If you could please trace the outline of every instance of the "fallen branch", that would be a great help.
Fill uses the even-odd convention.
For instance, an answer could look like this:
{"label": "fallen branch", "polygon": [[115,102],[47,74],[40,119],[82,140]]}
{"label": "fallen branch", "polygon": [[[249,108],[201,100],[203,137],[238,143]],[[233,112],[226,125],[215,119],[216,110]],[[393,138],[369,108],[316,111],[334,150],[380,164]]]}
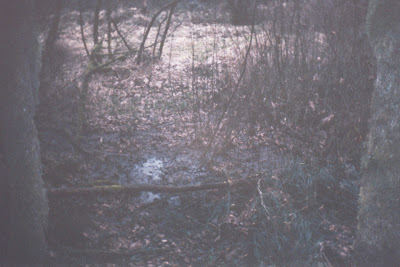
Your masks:
{"label": "fallen branch", "polygon": [[89,187],[67,188],[56,188],[48,190],[48,196],[51,197],[82,195],[109,195],[125,193],[154,192],[152,193],[176,193],[191,192],[205,190],[218,190],[241,186],[248,185],[256,182],[258,180],[252,179],[247,179],[228,183],[229,182],[210,184],[197,185],[181,186],[171,186],[157,185],[147,184],[125,185],[117,185],[99,186]]}
{"label": "fallen branch", "polygon": [[147,256],[155,254],[166,253],[170,252],[169,249],[158,248],[144,249],[138,249],[123,251],[118,251],[99,249],[80,249],[68,247],[64,247],[56,254],[64,255],[70,257],[84,257],[91,260],[95,262],[112,260],[124,258],[130,258],[135,255],[140,256]]}

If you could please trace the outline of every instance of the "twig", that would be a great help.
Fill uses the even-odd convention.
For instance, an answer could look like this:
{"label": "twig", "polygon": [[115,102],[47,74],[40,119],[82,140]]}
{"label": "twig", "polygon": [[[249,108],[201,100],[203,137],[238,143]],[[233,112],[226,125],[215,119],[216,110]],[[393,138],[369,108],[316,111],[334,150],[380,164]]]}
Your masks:
{"label": "twig", "polygon": [[217,123],[216,127],[206,148],[206,149],[202,155],[201,158],[205,158],[205,157],[208,153],[210,150],[216,136],[220,128],[222,121],[224,118],[232,103],[234,98],[238,91],[240,87],[239,86],[244,76],[246,70],[247,64],[247,60],[251,50],[253,37],[255,29],[255,16],[257,8],[257,0],[254,5],[252,26],[249,45],[245,56],[243,69],[235,86],[233,91],[230,96],[227,104],[224,110],[223,110],[222,114]]}
{"label": "twig", "polygon": [[[101,68],[110,65],[115,62],[119,60],[121,60],[133,55],[134,53],[138,52],[138,50],[134,50],[131,52],[126,52],[122,53],[122,55],[98,66],[95,68]],[[59,88],[59,90],[63,90],[72,85],[82,78],[86,75],[86,72],[76,77],[63,86]],[[149,48],[154,46],[158,44],[157,43],[153,43],[149,45],[144,48]],[[61,104],[57,104],[57,107],[62,107]]]}
{"label": "twig", "polygon": [[261,179],[259,179],[257,183],[257,188],[260,198],[262,207],[263,207],[268,216],[270,216],[270,214],[264,202],[263,198],[263,194],[261,190],[261,186],[260,183]]}
{"label": "twig", "polygon": [[325,260],[328,266],[329,267],[333,267],[333,265],[332,265],[323,251],[324,247],[324,245],[322,244],[320,249],[320,253],[321,257]]}
{"label": "twig", "polygon": [[111,22],[116,30],[118,35],[119,35],[123,42],[125,46],[126,46],[130,53],[134,52],[133,51],[131,47],[129,45],[126,40],[123,36],[121,32],[120,32],[118,27],[115,21],[113,20],[115,19],[110,18]]}

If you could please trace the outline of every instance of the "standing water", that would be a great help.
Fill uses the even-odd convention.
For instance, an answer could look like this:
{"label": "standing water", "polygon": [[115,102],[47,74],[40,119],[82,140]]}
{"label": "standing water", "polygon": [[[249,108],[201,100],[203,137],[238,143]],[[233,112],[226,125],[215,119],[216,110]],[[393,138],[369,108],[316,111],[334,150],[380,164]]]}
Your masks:
{"label": "standing water", "polygon": [[141,168],[142,173],[148,176],[150,180],[157,181],[161,180],[162,170],[162,169],[164,166],[163,162],[160,160],[156,158],[149,158],[143,165]]}
{"label": "standing water", "polygon": [[[146,159],[148,160],[141,165],[136,166],[134,170],[131,175],[135,183],[136,182],[143,183],[147,183],[151,184],[155,182],[156,183],[162,179],[164,165],[163,161],[154,157]],[[155,194],[151,192],[142,192],[141,195],[141,201],[144,203],[152,203],[156,199],[161,199],[160,194]]]}

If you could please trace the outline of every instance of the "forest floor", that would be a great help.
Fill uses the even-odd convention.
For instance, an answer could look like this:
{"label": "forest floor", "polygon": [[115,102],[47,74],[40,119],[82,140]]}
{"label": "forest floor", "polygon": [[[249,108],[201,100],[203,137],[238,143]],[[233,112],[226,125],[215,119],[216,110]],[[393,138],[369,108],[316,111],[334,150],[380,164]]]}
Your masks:
{"label": "forest floor", "polygon": [[[348,263],[354,234],[354,218],[345,217],[338,211],[314,200],[289,207],[289,198],[296,198],[277,186],[289,181],[288,170],[296,170],[298,178],[311,179],[303,172],[313,164],[311,150],[309,163],[295,153],[296,142],[272,126],[270,131],[249,135],[246,123],[239,127],[229,127],[228,116],[222,120],[223,126],[212,139],[224,103],[235,85],[250,36],[250,26],[231,26],[222,5],[211,8],[205,4],[182,6],[176,11],[161,59],[156,60],[151,48],[147,48],[142,65],[137,65],[135,55],[113,63],[105,70],[91,77],[87,107],[87,118],[83,133],[79,133],[76,127],[77,95],[88,61],[80,35],[78,10],[68,10],[63,13],[57,49],[60,64],[54,67],[56,74],[52,89],[39,114],[39,133],[41,142],[44,177],[48,189],[143,184],[185,186],[249,180],[248,184],[240,187],[180,193],[157,193],[147,192],[104,195],[76,195],[69,197],[50,197],[49,241],[53,262],[88,266],[266,266],[275,264],[328,265],[332,263]],[[113,14],[121,31],[132,48],[139,47],[144,30],[152,15],[142,15],[138,7],[116,9]],[[121,53],[126,49],[117,34],[113,32],[113,48],[115,53]],[[85,25],[86,40],[91,48],[91,23]],[[157,27],[153,27],[148,39],[149,45],[154,41]],[[105,15],[102,11],[100,32],[105,35]],[[269,210],[279,215],[269,215],[265,205],[276,205]],[[309,242],[312,246],[300,243],[290,244],[294,240]],[[264,194],[269,196],[270,203],[263,203]],[[85,11],[83,19],[87,19],[92,15]],[[265,225],[262,220],[271,221],[271,225]],[[267,231],[278,231],[272,234]]]}

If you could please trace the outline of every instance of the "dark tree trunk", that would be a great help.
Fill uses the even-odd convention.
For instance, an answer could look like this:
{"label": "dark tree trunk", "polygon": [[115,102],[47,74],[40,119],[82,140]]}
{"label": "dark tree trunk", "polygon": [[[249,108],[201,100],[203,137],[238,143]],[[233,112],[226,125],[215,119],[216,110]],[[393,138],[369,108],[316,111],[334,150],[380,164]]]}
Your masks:
{"label": "dark tree trunk", "polygon": [[113,57],[111,44],[112,34],[111,35],[112,28],[112,24],[111,17],[112,9],[110,1],[107,1],[106,11],[107,29],[107,43],[108,59],[111,60],[112,60]]}
{"label": "dark tree trunk", "polygon": [[148,25],[143,37],[138,53],[136,60],[136,62],[139,66],[140,64],[142,59],[142,55],[144,51],[146,41],[150,31],[158,16],[165,10],[172,7],[172,6],[176,6],[181,0],[175,0],[164,6],[155,13],[152,18],[149,24]]}
{"label": "dark tree trunk", "polygon": [[48,210],[47,200],[41,175],[40,149],[34,119],[35,107],[38,101],[39,76],[38,78],[40,53],[33,15],[33,1],[27,0],[16,1],[12,0],[1,1],[0,16],[2,20],[0,25],[2,40],[0,47],[2,65],[0,75],[0,146],[3,157],[3,168],[6,168],[5,175],[1,176],[2,184],[8,184],[9,194],[8,214],[1,214],[1,220],[9,220],[6,259],[1,260],[10,262],[10,266],[39,263],[45,259],[47,252],[45,236]]}
{"label": "dark tree trunk", "polygon": [[400,143],[400,15],[400,2],[396,0],[370,0],[369,10],[367,20],[367,32],[378,63],[378,70],[375,90],[373,94],[371,110],[372,114],[369,137],[366,146],[367,151],[362,161],[363,173],[359,203],[358,226],[358,231],[355,250],[359,252],[359,266],[396,266],[400,261]]}
{"label": "dark tree trunk", "polygon": [[90,57],[90,53],[87,45],[85,36],[84,31],[84,27],[83,12],[83,7],[81,2],[79,2],[79,21],[81,37],[84,47],[86,53],[89,59]]}
{"label": "dark tree trunk", "polygon": [[93,30],[93,41],[95,46],[97,45],[99,41],[98,37],[99,33],[99,15],[101,7],[102,2],[100,1],[102,0],[97,0],[97,1],[94,13]]}
{"label": "dark tree trunk", "polygon": [[167,37],[168,32],[171,22],[172,18],[176,5],[172,5],[168,14],[168,17],[164,31],[161,41],[159,49],[159,53],[158,57],[161,58],[163,50],[164,45]]}

